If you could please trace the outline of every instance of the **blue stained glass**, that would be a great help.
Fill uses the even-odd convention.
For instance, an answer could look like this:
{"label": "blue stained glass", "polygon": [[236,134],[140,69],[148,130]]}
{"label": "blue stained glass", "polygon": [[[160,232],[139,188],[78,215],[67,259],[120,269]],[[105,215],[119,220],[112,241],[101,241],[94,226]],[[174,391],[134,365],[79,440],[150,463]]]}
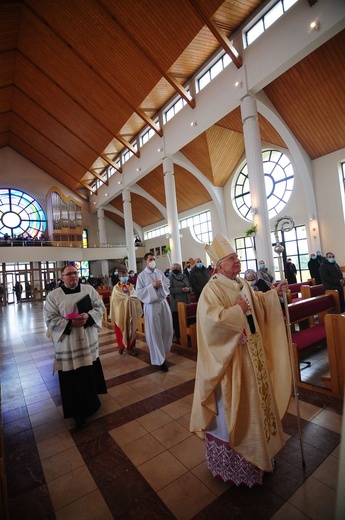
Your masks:
{"label": "blue stained glass", "polygon": [[7,234],[13,238],[22,235],[25,237],[38,238],[40,234],[45,232],[47,227],[47,220],[44,211],[38,201],[26,193],[16,189],[8,189],[0,188],[0,238]]}

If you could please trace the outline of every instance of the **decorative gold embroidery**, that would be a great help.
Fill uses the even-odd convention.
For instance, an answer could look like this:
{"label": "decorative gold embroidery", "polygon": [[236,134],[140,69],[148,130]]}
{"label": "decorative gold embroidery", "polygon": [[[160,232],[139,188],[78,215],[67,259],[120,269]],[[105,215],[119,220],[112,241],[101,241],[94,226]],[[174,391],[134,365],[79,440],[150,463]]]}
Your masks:
{"label": "decorative gold embroidery", "polygon": [[271,392],[270,388],[269,375],[267,369],[263,348],[260,336],[258,332],[251,334],[249,339],[248,346],[250,350],[251,358],[255,368],[255,374],[259,391],[260,402],[263,415],[264,429],[267,444],[272,437],[276,437],[278,432],[275,414],[274,412]]}

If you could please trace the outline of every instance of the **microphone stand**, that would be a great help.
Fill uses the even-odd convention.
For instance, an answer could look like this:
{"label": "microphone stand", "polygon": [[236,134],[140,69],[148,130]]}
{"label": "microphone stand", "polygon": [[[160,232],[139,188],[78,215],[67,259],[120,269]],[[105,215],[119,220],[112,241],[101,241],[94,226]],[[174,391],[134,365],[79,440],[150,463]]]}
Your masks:
{"label": "microphone stand", "polygon": [[[286,292],[283,292],[284,307],[286,319],[286,326],[289,350],[290,364],[292,375],[297,417],[298,428],[302,461],[302,465],[305,466],[304,450],[303,445],[303,440],[300,415],[299,396],[298,388],[294,366],[293,346],[292,342],[290,318],[289,314],[287,298]],[[279,240],[278,229],[279,224],[281,223],[281,230],[286,231],[292,230],[294,226],[294,222],[292,218],[287,216],[285,216],[278,219],[275,224],[274,231],[276,242],[274,250],[278,255],[278,260],[281,280],[285,279],[284,275],[281,255],[284,249]]]}

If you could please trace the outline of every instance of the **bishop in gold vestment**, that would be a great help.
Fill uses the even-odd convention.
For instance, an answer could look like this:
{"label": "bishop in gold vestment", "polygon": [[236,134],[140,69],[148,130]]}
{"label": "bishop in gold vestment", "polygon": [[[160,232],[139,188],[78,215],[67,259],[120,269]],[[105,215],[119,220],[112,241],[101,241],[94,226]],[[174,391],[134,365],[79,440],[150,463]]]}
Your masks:
{"label": "bishop in gold vestment", "polygon": [[198,354],[196,379],[190,427],[191,431],[202,434],[205,438],[207,462],[212,474],[226,481],[252,486],[261,483],[263,473],[272,471],[272,459],[285,444],[281,422],[288,406],[291,395],[292,383],[290,361],[284,320],[278,293],[287,288],[286,282],[282,282],[278,288],[264,293],[253,291],[245,280],[238,277],[241,267],[240,261],[226,237],[218,233],[208,252],[212,259],[217,262],[218,274],[214,275],[204,288],[198,303],[197,320]]}

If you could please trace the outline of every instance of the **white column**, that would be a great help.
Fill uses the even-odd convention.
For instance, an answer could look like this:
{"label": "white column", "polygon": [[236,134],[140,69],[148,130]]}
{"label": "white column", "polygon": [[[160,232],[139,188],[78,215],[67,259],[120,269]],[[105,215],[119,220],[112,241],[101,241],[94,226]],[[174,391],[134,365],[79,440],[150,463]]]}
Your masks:
{"label": "white column", "polygon": [[171,249],[171,259],[172,263],[180,263],[182,266],[182,258],[179,226],[177,204],[173,160],[169,157],[165,157],[163,160],[163,165],[164,181],[166,202],[168,226],[170,236],[169,241],[169,245]]}
{"label": "white column", "polygon": [[[105,223],[105,218],[104,211],[101,207],[97,211],[98,221],[98,225],[99,243],[100,247],[106,247],[107,245],[107,241]],[[107,260],[102,260],[101,262],[101,266],[102,272],[97,274],[104,275],[109,275],[109,265]]]}
{"label": "white column", "polygon": [[264,259],[267,266],[274,273],[274,267],[272,245],[265,184],[262,156],[261,140],[259,128],[257,109],[255,97],[248,94],[241,100],[241,112],[243,128],[244,140],[250,185],[250,190],[252,207],[255,212],[253,221],[257,226],[256,240],[257,260]]}
{"label": "white column", "polygon": [[128,261],[127,269],[135,272],[137,271],[136,264],[136,259],[134,239],[134,234],[132,213],[131,198],[131,194],[129,189],[124,189],[122,193],[123,206],[125,226],[125,231]]}

